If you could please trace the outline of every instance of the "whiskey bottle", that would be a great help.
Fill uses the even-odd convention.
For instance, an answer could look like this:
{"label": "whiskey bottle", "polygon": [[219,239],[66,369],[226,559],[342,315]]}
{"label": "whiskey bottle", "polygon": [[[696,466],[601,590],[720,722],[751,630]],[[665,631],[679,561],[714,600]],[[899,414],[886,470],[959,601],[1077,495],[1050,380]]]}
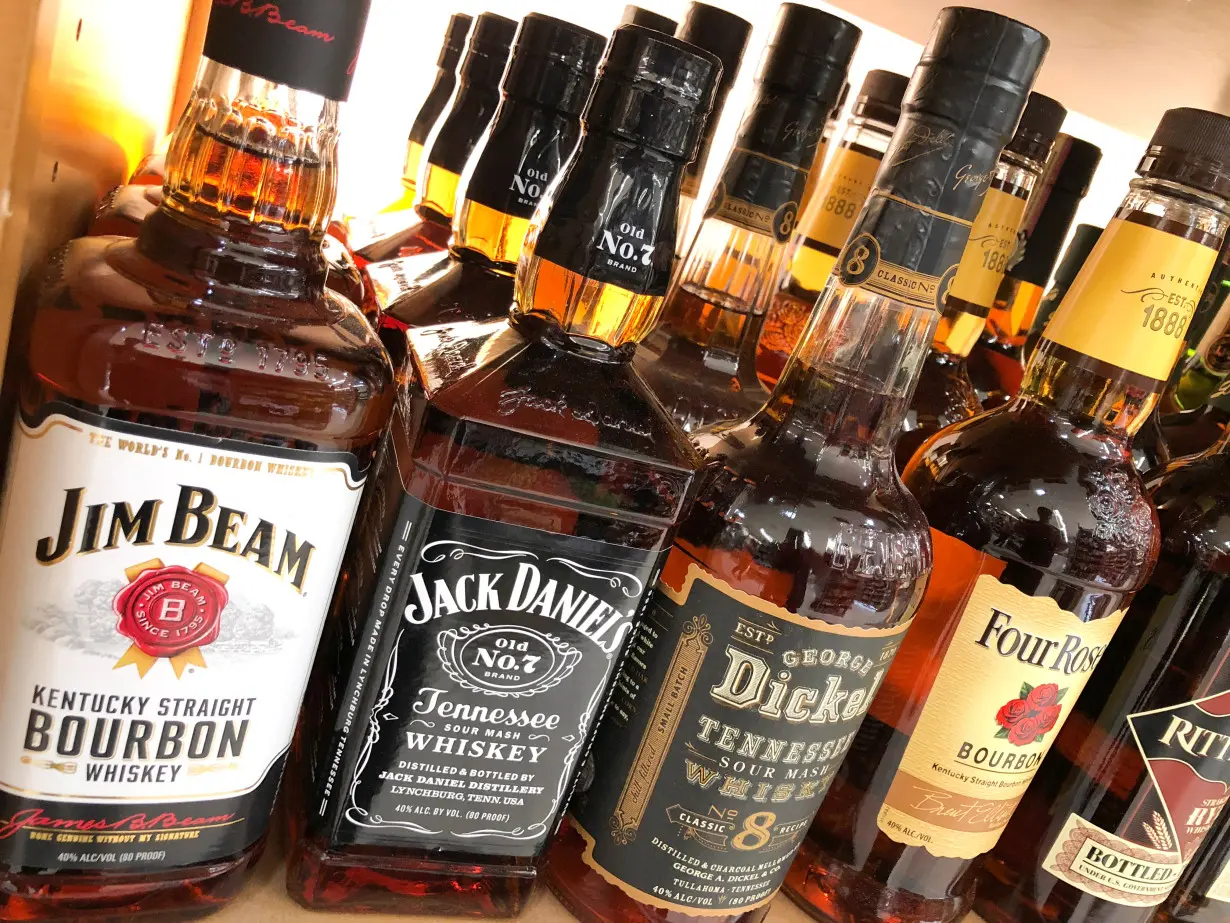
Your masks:
{"label": "whiskey bottle", "polygon": [[393,220],[374,222],[365,239],[359,239],[352,226],[350,244],[361,265],[394,257],[435,250],[442,251],[447,247],[461,173],[475,146],[488,126],[500,101],[499,84],[507,63],[511,45],[518,25],[516,21],[491,13],[482,13],[475,20],[458,74],[458,82],[448,112],[425,144],[427,153],[416,182],[415,202],[411,215]]}
{"label": "whiskey bottle", "polygon": [[861,31],[850,23],[826,12],[794,3],[782,3],[757,76],[754,97],[749,104],[706,215],[667,296],[661,320],[636,358],[638,368],[678,422],[689,432],[710,424],[748,418],[768,396],[755,373],[755,349],[780,260],[796,223],[798,205],[824,124],[833,110]]}
{"label": "whiskey bottle", "polygon": [[1158,522],[1130,456],[1130,438],[1149,412],[1182,344],[1184,328],[1207,278],[1226,228],[1225,203],[1209,189],[1222,181],[1207,159],[1226,139],[1225,118],[1190,108],[1165,114],[1122,204],[1049,323],[1013,402],[952,426],[934,438],[911,460],[903,478],[931,523],[935,567],[917,617],[818,815],[810,861],[793,879],[822,919],[868,919],[879,913],[905,920],[954,921],[970,907],[976,860],[995,846],[1157,557]]}
{"label": "whiskey bottle", "polygon": [[988,409],[1006,402],[1018,391],[1023,373],[1022,348],[1078,207],[1088,190],[1101,158],[1101,149],[1089,143],[1060,132],[1037,188],[1031,194],[1019,235],[1021,249],[1010,258],[981,335],[968,360],[969,376],[981,404]]}
{"label": "whiskey bottle", "polygon": [[[989,923],[1146,923],[1175,886],[1207,834],[1226,822],[1220,818],[1230,790],[1230,763],[1224,750],[1230,742],[1230,586],[1225,579],[1226,543],[1220,536],[1230,523],[1230,436],[1202,455],[1167,466],[1147,485],[1161,524],[1161,543],[1157,564],[1147,584],[1136,595],[1121,626],[1101,657],[1108,666],[1093,673],[1019,807],[978,877],[976,911]],[[1222,167],[1198,187],[1187,186],[1188,203],[1216,213],[1223,231],[1230,213],[1230,169]],[[1230,140],[1229,119],[1219,141]]]}
{"label": "whiskey bottle", "polygon": [[[800,202],[798,211],[800,218],[806,211],[822,176],[825,162],[842,113],[849,95],[850,85],[847,79],[843,83],[833,110],[826,121],[820,137]],[[796,223],[796,236],[799,227]]]}
{"label": "whiskey bottle", "polygon": [[[1160,403],[1161,409],[1168,412],[1190,411],[1201,407],[1211,394],[1230,373],[1230,273],[1230,246],[1223,246],[1223,252],[1211,276],[1205,294],[1208,304],[1207,325],[1202,333],[1198,334],[1189,329],[1188,343],[1195,341],[1195,345],[1178,370]],[[1193,320],[1193,328],[1201,312]]]}
{"label": "whiskey bottle", "polygon": [[334,200],[338,100],[345,99],[368,4],[282,0],[283,15],[306,27],[298,32],[232,3],[212,6],[196,82],[167,154],[166,196],[134,238],[84,237],[56,250],[18,311],[33,313],[21,346],[23,380],[0,530],[0,570],[9,599],[0,702],[0,915],[8,919],[88,919],[153,912],[196,916],[233,897],[261,850],[296,716],[369,462],[393,407],[392,371],[374,333],[351,304],[327,291],[320,243]]}
{"label": "whiskey bottle", "polygon": [[936,317],[941,280],[958,262],[984,190],[952,182],[959,166],[990,171],[1018,117],[1046,42],[1038,32],[982,10],[944,10],[918,67],[878,184],[813,322],[765,407],[748,420],[703,433],[698,440],[708,454],[698,499],[679,532],[594,744],[596,778],[576,802],[548,860],[548,882],[575,916],[586,923],[641,923],[675,919],[698,923],[750,923],[761,920],[911,618],[928,577],[930,549],[925,520],[895,473],[890,448]]}
{"label": "whiskey bottle", "polygon": [[412,124],[408,137],[402,177],[403,193],[401,197],[382,210],[381,214],[406,211],[415,205],[417,177],[419,173],[425,144],[453,94],[457,83],[457,70],[473,20],[471,16],[463,13],[451,14],[437,62],[435,79]]}
{"label": "whiskey bottle", "polygon": [[621,25],[636,25],[662,32],[669,35],[673,35],[677,28],[678,24],[675,20],[651,10],[640,7],[633,4],[627,4],[624,9],[620,22]]}
{"label": "whiskey bottle", "polygon": [[1037,93],[1031,93],[1020,123],[991,176],[971,177],[966,181],[987,183],[988,189],[959,268],[949,288],[931,349],[925,362],[896,449],[898,466],[901,471],[917,449],[932,435],[947,426],[978,413],[982,408],[969,374],[967,359],[980,335],[1007,266],[1020,246],[1019,231],[1028,201],[1043,168],[1067,109],[1054,100]]}
{"label": "whiskey bottle", "polygon": [[431,252],[370,264],[365,268],[388,335],[384,337],[392,356],[404,351],[405,328],[465,320],[485,320],[506,317],[513,295],[513,276],[533,211],[579,140],[581,112],[591,89],[606,39],[596,33],[555,18],[533,13],[522,21],[501,87],[502,101],[461,178],[460,202],[448,251],[442,254]]}
{"label": "whiskey bottle", "polygon": [[867,198],[900,115],[900,106],[909,78],[886,70],[869,70],[854,105],[850,120],[807,208],[803,210],[778,285],[766,317],[757,351],[757,373],[768,388],[778,379],[793,348],[797,344],[821,292]]}
{"label": "whiskey bottle", "polygon": [[1051,287],[1041,301],[1022,348],[1022,360],[1027,365],[1050,319],[1059,306],[1100,237],[1104,229],[1094,225],[1080,224],[1075,229],[1062,258],[1055,272]]}
{"label": "whiskey bottle", "polygon": [[693,0],[687,6],[683,19],[675,33],[676,37],[699,47],[718,57],[722,65],[722,71],[716,94],[713,108],[703,129],[698,156],[687,165],[681,194],[676,251],[684,253],[689,242],[694,203],[697,198],[713,139],[730,90],[736,80],[752,28],[749,22],[719,7]]}
{"label": "whiskey bottle", "polygon": [[292,896],[311,907],[495,916],[520,912],[535,884],[540,856],[560,817],[617,665],[694,489],[700,458],[628,361],[661,304],[670,272],[682,168],[692,158],[718,75],[718,60],[657,30],[623,25],[612,36],[584,114],[582,139],[535,217],[518,269],[511,320],[433,326],[408,332],[416,379],[406,385],[370,491],[366,531],[352,553],[339,601],[339,668],[317,675],[328,710],[305,710],[304,775],[288,782],[296,829],[287,876]]}
{"label": "whiskey bottle", "polygon": [[1223,806],[1222,812],[1185,869],[1166,902],[1152,919],[1152,923],[1224,923],[1230,913],[1230,814],[1226,814]]}

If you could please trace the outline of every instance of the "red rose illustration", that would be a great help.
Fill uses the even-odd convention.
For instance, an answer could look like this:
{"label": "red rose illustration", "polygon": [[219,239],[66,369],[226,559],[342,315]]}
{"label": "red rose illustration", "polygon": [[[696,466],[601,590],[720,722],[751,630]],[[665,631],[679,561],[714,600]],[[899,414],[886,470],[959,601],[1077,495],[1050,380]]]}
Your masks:
{"label": "red rose illustration", "polygon": [[1058,720],[1062,710],[1062,705],[1052,705],[1038,711],[1037,716],[1040,733],[1048,732],[1054,728]]}
{"label": "red rose illustration", "polygon": [[1032,743],[1040,733],[1039,723],[1037,718],[1031,715],[1027,715],[1019,720],[1008,732],[1008,739],[1013,745],[1022,746]]}
{"label": "red rose illustration", "polygon": [[1037,711],[1057,704],[1059,700],[1059,687],[1053,683],[1046,683],[1034,687],[1028,692],[1027,701],[1031,709]]}
{"label": "red rose illustration", "polygon": [[151,657],[173,657],[190,649],[206,646],[217,639],[220,627],[220,615],[228,600],[227,591],[220,581],[211,576],[174,565],[148,569],[137,575],[114,599],[113,608],[118,618],[117,631],[130,639],[139,650]]}
{"label": "red rose illustration", "polygon": [[1031,712],[1026,700],[1020,699],[1014,699],[1002,706],[996,714],[996,721],[1003,728],[1010,729]]}

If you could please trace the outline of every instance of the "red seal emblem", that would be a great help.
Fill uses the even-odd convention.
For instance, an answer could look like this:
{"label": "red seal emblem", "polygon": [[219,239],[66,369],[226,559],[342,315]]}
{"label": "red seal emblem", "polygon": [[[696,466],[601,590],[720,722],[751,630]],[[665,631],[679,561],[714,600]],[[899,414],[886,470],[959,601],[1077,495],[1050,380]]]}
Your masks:
{"label": "red seal emblem", "polygon": [[180,565],[163,566],[161,561],[154,560],[127,570],[131,582],[119,592],[113,601],[113,608],[117,616],[117,631],[132,641],[132,645],[116,667],[134,663],[143,677],[158,658],[169,658],[178,676],[189,663],[205,666],[199,649],[214,642],[219,634],[222,612],[228,601],[224,575],[203,565],[191,570]]}

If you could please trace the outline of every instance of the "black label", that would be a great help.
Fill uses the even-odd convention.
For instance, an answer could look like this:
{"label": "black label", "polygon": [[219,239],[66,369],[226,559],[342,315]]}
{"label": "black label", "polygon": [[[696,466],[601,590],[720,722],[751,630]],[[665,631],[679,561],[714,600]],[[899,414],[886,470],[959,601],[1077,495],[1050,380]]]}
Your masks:
{"label": "black label", "polygon": [[370,6],[369,0],[214,0],[202,52],[206,57],[244,72],[339,101],[347,98]]}
{"label": "black label", "polygon": [[882,162],[874,188],[836,265],[844,285],[864,287],[874,292],[918,307],[942,308],[981,204],[993,179],[1000,150],[999,137],[971,125],[963,135],[934,117],[912,113],[903,117]]}
{"label": "black label", "polygon": [[772,237],[779,242],[788,242],[797,223],[798,209],[808,176],[808,169],[743,149],[735,149],[729,158],[705,216],[714,217],[743,228]]}
{"label": "black label", "polygon": [[[728,587],[676,550],[639,626],[605,720],[595,740],[593,757],[605,781],[580,797],[572,812],[588,843],[585,861],[636,899],[664,909],[691,914],[729,914],[765,903],[776,891],[895,654],[906,626],[884,631],[843,629],[794,615]],[[667,581],[682,583],[678,592]]]}
{"label": "black label", "polygon": [[465,191],[465,198],[511,216],[526,219],[530,218],[542,195],[576,145],[580,129],[579,120],[522,104],[512,106],[507,116],[502,112],[485,141]]}
{"label": "black label", "polygon": [[592,279],[641,294],[665,295],[673,263],[681,164],[653,150],[623,140],[590,135],[567,165],[555,192],[551,207],[533,248],[536,255]]}
{"label": "black label", "polygon": [[451,849],[505,856],[537,856],[555,828],[579,760],[605,700],[605,693],[662,555],[440,511],[402,493],[358,640],[358,660],[342,693],[337,740],[319,810],[334,843]]}

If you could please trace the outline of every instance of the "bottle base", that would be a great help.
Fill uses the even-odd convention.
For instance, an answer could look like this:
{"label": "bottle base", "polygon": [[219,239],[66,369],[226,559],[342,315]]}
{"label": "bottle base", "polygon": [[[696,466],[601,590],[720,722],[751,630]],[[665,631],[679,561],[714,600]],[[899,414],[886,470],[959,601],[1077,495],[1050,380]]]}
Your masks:
{"label": "bottle base", "polygon": [[963,921],[972,904],[971,898],[927,899],[910,892],[887,887],[870,876],[841,862],[821,855],[813,841],[807,839],[793,862],[782,889],[801,910],[822,923],[957,923]]}
{"label": "bottle base", "polygon": [[301,839],[294,843],[287,861],[286,882],[288,892],[295,901],[308,909],[356,912],[438,915],[493,918],[517,916],[525,909],[537,883],[538,871],[534,864],[464,863],[410,856],[403,853],[341,853],[320,849],[316,844]]}
{"label": "bottle base", "polygon": [[223,908],[242,890],[264,849],[263,839],[238,856],[210,864],[177,869],[156,875],[118,872],[96,873],[61,872],[54,875],[24,875],[11,872],[0,873],[0,920],[31,920],[118,921],[138,918],[144,923],[191,920],[207,916]]}

